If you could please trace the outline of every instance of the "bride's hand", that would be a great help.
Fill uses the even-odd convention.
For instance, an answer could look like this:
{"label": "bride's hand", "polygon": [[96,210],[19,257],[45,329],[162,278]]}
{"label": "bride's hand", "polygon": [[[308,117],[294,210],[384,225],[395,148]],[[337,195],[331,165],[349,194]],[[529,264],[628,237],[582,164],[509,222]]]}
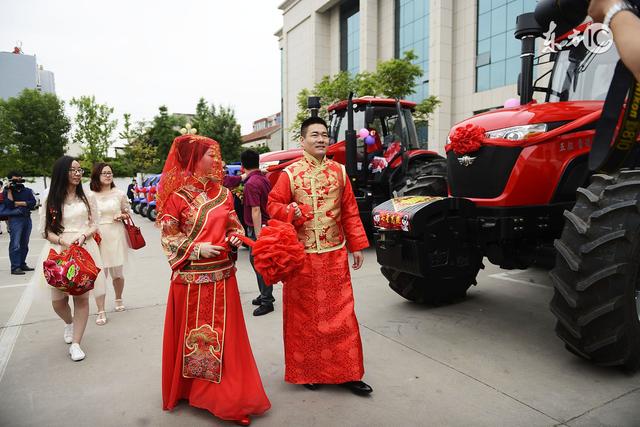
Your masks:
{"label": "bride's hand", "polygon": [[200,258],[213,258],[218,256],[221,252],[225,250],[225,248],[221,246],[214,245],[209,243],[201,243],[200,246]]}
{"label": "bride's hand", "polygon": [[242,245],[242,242],[238,237],[234,236],[230,236],[232,237],[228,237],[227,240],[231,245],[237,248],[238,247]]}

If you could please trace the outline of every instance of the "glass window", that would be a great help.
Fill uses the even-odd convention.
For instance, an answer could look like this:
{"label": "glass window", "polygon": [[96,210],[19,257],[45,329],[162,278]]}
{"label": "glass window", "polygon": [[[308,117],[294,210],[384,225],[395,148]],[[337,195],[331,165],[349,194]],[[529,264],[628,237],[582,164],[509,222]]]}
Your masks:
{"label": "glass window", "polygon": [[507,27],[507,21],[506,6],[502,6],[498,8],[491,11],[491,30],[492,34],[496,34],[501,33],[506,31]]}
{"label": "glass window", "polygon": [[479,0],[478,3],[478,14],[482,14],[491,10],[491,0]]}
{"label": "glass window", "polygon": [[360,40],[360,25],[358,3],[357,1],[350,1],[343,4],[341,8],[341,21],[340,25],[341,37],[341,70],[345,70],[354,75],[359,72]]}
{"label": "glass window", "polygon": [[477,0],[476,77],[476,92],[488,90],[516,83],[520,69],[520,54],[521,44],[514,36],[515,22],[518,15],[534,11],[536,4],[536,0]]}
{"label": "glass window", "polygon": [[493,63],[490,66],[490,73],[491,77],[490,81],[491,87],[500,87],[505,85],[505,75],[506,71],[505,66],[505,61]]}
{"label": "glass window", "polygon": [[523,0],[517,0],[508,3],[507,8],[507,28],[510,30],[515,30],[516,24],[516,17],[523,13]]}
{"label": "glass window", "polygon": [[506,33],[501,33],[491,38],[491,61],[494,62],[501,61],[506,59]]}
{"label": "glass window", "polygon": [[478,40],[483,40],[490,37],[491,33],[491,13],[486,13],[478,16],[478,22],[478,35],[477,33]]}
{"label": "glass window", "polygon": [[[430,13],[429,4],[430,0],[396,0],[395,5],[396,9],[395,18],[396,32],[395,51],[395,56],[399,58],[403,56],[405,51],[412,50],[418,56],[414,63],[422,68],[424,74],[417,79],[416,87],[414,87],[415,93],[405,98],[415,102],[420,102],[424,99],[429,96],[429,23]],[[426,140],[427,132],[426,126],[418,128],[418,130],[421,140]]]}

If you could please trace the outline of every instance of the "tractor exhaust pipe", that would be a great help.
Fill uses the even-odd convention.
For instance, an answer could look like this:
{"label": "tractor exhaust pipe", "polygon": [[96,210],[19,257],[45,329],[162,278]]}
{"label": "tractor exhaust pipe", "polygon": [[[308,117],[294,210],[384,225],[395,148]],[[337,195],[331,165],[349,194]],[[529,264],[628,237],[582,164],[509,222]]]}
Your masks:
{"label": "tractor exhaust pipe", "polygon": [[353,97],[353,92],[350,92],[347,103],[347,128],[345,133],[346,155],[346,167],[347,173],[353,183],[357,180],[358,176],[357,163],[357,143],[356,132],[354,128]]}
{"label": "tractor exhaust pipe", "polygon": [[520,97],[520,104],[523,105],[532,101],[533,97],[533,68],[535,56],[535,39],[543,35],[542,29],[536,20],[533,13],[526,13],[518,16],[516,20],[516,28],[514,35],[517,39],[521,40],[521,72],[518,79],[518,93]]}

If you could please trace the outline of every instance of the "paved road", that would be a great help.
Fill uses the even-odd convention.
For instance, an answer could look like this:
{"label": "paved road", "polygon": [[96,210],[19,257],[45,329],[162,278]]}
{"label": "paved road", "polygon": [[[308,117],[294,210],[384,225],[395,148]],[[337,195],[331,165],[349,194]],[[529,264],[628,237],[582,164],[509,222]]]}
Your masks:
{"label": "paved road", "polygon": [[[365,267],[353,274],[356,308],[364,343],[366,379],[376,390],[370,398],[360,398],[340,389],[326,388],[315,392],[284,383],[281,317],[281,306],[276,302],[276,312],[260,318],[251,317],[251,300],[257,293],[246,251],[240,251],[238,277],[245,317],[253,348],[273,408],[264,416],[253,420],[256,426],[304,425],[309,426],[539,426],[640,426],[640,376],[592,366],[566,352],[553,332],[554,320],[547,307],[553,291],[546,272],[538,270],[506,272],[490,266],[479,274],[479,285],[470,290],[467,300],[447,307],[431,308],[408,303],[389,289],[377,267],[374,251],[366,251]],[[113,290],[108,295],[109,323],[103,327],[95,326],[95,305],[83,343],[88,358],[78,364],[71,361],[61,337],[63,324],[53,313],[49,302],[33,297],[26,285],[31,277],[9,276],[6,233],[0,237],[0,343],[0,426],[194,426],[227,425],[205,412],[181,405],[172,413],[161,411],[160,372],[161,339],[168,284],[169,270],[159,248],[158,232],[149,221],[139,219],[149,245],[137,253],[137,269],[128,275],[125,290],[126,313],[113,313]],[[29,264],[34,264],[44,242],[34,234]],[[281,298],[281,287],[274,290],[278,303]]]}

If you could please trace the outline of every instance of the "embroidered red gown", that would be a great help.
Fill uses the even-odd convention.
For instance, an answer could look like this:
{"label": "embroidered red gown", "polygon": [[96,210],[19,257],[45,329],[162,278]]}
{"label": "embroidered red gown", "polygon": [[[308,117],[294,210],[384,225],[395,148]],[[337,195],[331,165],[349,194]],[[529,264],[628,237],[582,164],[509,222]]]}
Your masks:
{"label": "embroidered red gown", "polygon": [[320,162],[305,152],[302,159],[286,168],[269,195],[267,211],[272,218],[286,220],[289,204],[295,202],[312,207],[313,218],[298,227],[298,238],[305,245],[306,259],[302,268],[291,278],[283,284],[283,318],[285,353],[285,381],[298,384],[311,383],[335,384],[360,380],[364,374],[362,348],[358,322],[355,315],[347,249],[351,252],[362,250],[368,246],[367,238],[359,216],[357,205],[343,166],[326,158]]}
{"label": "embroidered red gown", "polygon": [[182,398],[192,406],[205,409],[220,418],[228,420],[238,420],[247,415],[259,415],[270,408],[251,349],[245,326],[235,274],[234,262],[230,252],[222,252],[220,256],[210,259],[199,259],[199,244],[204,242],[224,246],[225,237],[234,232],[243,233],[233,206],[233,199],[229,190],[210,180],[204,184],[193,179],[189,184],[172,193],[166,202],[159,221],[162,228],[162,245],[173,271],[165,317],[162,364],[163,409],[172,410]]}

